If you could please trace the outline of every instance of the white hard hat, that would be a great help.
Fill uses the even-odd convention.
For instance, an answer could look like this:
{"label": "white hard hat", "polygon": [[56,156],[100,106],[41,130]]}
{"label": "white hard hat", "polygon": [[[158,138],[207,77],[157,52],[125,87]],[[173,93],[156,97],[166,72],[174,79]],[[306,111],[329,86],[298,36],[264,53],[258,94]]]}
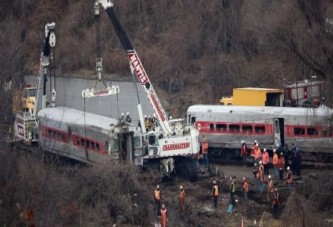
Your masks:
{"label": "white hard hat", "polygon": [[253,140],[255,141],[253,142],[257,144],[257,140]]}
{"label": "white hard hat", "polygon": [[159,184],[158,186],[157,184],[156,188],[160,188]]}
{"label": "white hard hat", "polygon": [[264,153],[266,150],[266,148],[264,148]]}
{"label": "white hard hat", "polygon": [[268,179],[271,179],[271,175],[268,175]]}
{"label": "white hard hat", "polygon": [[124,114],[125,113],[121,113],[122,117]]}
{"label": "white hard hat", "polygon": [[131,113],[127,112],[127,116],[128,115]]}
{"label": "white hard hat", "polygon": [[216,184],[216,181],[214,179],[213,184]]}
{"label": "white hard hat", "polygon": [[179,188],[182,189],[183,189],[183,186],[181,184]]}
{"label": "white hard hat", "polygon": [[147,118],[146,114],[145,116],[144,114],[144,118]]}
{"label": "white hard hat", "polygon": [[244,143],[244,140],[242,140],[241,143]]}
{"label": "white hard hat", "polygon": [[276,149],[273,149],[273,152],[276,152]]}
{"label": "white hard hat", "polygon": [[287,170],[290,170],[290,167],[288,165]]}
{"label": "white hard hat", "polygon": [[259,164],[262,164],[262,161],[259,161]]}
{"label": "white hard hat", "polygon": [[162,209],[165,209],[165,204],[162,204]]}

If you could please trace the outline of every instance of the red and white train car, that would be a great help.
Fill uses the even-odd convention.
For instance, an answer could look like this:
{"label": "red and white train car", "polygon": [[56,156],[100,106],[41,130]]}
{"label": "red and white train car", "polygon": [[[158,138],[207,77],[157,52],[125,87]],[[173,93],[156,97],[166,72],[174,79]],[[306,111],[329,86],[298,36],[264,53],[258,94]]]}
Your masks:
{"label": "red and white train car", "polygon": [[103,163],[113,161],[136,161],[136,157],[142,156],[142,136],[138,128],[128,124],[120,125],[118,120],[102,116],[65,107],[54,107],[42,109],[38,112],[39,130],[39,145],[42,150],[71,158],[82,162],[91,163]]}
{"label": "red and white train car", "polygon": [[266,148],[271,150],[285,144],[289,144],[294,143],[303,152],[310,152],[333,155],[332,114],[332,109],[322,106],[315,108],[270,107],[262,106],[258,107],[250,106],[232,106],[210,105],[193,105],[188,108],[187,113],[187,122],[196,126],[200,133],[200,139],[205,136],[209,143],[211,154],[220,155],[227,150],[239,151],[242,139],[250,146],[254,140],[257,140],[261,148]]}

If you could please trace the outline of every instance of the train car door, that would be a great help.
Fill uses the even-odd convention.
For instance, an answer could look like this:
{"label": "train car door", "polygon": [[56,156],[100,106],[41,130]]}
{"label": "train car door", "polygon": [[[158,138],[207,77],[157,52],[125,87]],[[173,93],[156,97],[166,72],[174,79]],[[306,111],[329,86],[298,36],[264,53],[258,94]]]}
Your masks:
{"label": "train car door", "polygon": [[134,149],[133,132],[120,132],[122,133],[118,133],[119,152],[119,162],[122,163],[132,163],[134,159]]}
{"label": "train car door", "polygon": [[284,146],[284,118],[274,118],[274,145],[277,147]]}

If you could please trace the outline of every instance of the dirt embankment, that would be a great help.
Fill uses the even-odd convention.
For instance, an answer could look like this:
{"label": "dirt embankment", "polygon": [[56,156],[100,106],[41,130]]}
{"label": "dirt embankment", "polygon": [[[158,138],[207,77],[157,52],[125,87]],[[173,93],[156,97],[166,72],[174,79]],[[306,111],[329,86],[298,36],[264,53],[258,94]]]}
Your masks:
{"label": "dirt embankment", "polygon": [[[123,166],[113,165],[93,167],[83,167],[64,163],[57,159],[47,160],[35,157],[28,153],[19,153],[10,149],[6,151],[0,151],[0,225],[22,225],[33,223],[37,226],[113,226],[153,226],[159,223],[159,219],[154,213],[154,207],[153,192],[156,185],[149,176],[144,178],[129,166]],[[319,226],[324,227],[332,226],[333,207],[333,183],[332,179],[333,173],[329,171],[307,170],[302,171],[302,178],[294,178],[294,188],[290,190],[286,187],[285,181],[279,182],[274,178],[275,185],[279,190],[281,204],[277,220],[273,218],[271,212],[271,203],[267,199],[265,190],[263,194],[255,190],[251,166],[218,166],[221,174],[217,177],[203,177],[195,182],[190,182],[180,178],[176,178],[172,181],[161,183],[162,199],[168,210],[169,222],[168,226],[177,226],[181,227],[194,226],[241,226],[242,222],[246,226],[299,226],[306,227]],[[227,206],[230,200],[229,191],[229,176],[236,176],[236,204],[233,213],[227,213]],[[178,204],[178,192],[180,184],[184,186],[186,194],[185,214],[180,215]],[[214,209],[211,194],[212,180],[217,180],[219,187],[218,209]],[[250,188],[248,202],[244,201],[241,184],[242,176],[248,177]],[[25,217],[25,213],[32,214]]]}

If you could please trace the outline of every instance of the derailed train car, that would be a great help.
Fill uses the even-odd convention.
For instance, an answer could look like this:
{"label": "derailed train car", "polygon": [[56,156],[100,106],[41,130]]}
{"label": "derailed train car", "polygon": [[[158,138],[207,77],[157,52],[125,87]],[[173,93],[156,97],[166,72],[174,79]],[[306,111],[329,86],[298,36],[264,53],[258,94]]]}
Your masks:
{"label": "derailed train car", "polygon": [[135,163],[142,155],[142,135],[139,128],[133,125],[110,118],[65,107],[44,108],[38,113],[39,127],[39,146],[43,150],[83,162],[90,163],[103,163],[113,161],[117,162],[125,161],[131,163]]}
{"label": "derailed train car", "polygon": [[303,152],[322,158],[326,161],[332,161],[333,151],[332,118],[332,109],[325,106],[321,106],[317,108],[268,107],[238,106],[204,105],[193,105],[188,108],[187,113],[187,122],[193,124],[200,131],[200,139],[206,137],[209,143],[209,152],[211,156],[219,157],[238,156],[242,139],[248,144],[248,148],[252,145],[254,140],[258,141],[261,148],[265,148],[269,150],[283,146],[294,144]]}

